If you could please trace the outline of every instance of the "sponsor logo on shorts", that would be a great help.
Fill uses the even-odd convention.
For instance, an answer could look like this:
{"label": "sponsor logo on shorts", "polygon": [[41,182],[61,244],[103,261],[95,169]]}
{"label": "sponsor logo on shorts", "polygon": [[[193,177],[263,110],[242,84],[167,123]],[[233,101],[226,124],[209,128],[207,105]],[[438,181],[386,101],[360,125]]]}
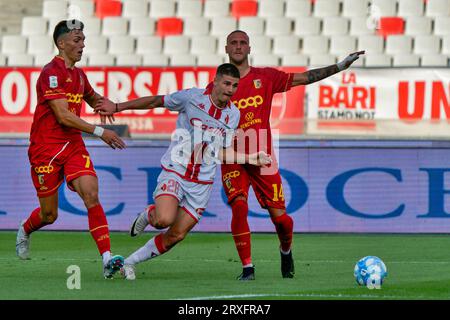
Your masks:
{"label": "sponsor logo on shorts", "polygon": [[44,186],[42,186],[42,188],[41,186],[39,190],[42,191],[48,190],[48,188]]}
{"label": "sponsor logo on shorts", "polygon": [[262,87],[262,83],[261,79],[257,79],[253,80],[253,81],[255,89],[260,89]]}
{"label": "sponsor logo on shorts", "polygon": [[38,174],[38,178],[39,184],[43,185],[44,183],[44,174]]}
{"label": "sponsor logo on shorts", "polygon": [[224,175],[223,176],[223,181],[238,177],[239,175],[240,177],[240,172],[238,170],[234,170],[236,171],[229,172]]}
{"label": "sponsor logo on shorts", "polygon": [[49,173],[53,172],[54,168],[52,165],[47,165],[49,166],[39,166],[34,168],[34,171],[39,174],[45,173]]}
{"label": "sponsor logo on shorts", "polygon": [[246,98],[241,99],[237,101],[233,101],[233,105],[234,103],[238,108],[239,109],[245,109],[249,107],[254,107],[256,108],[261,105],[264,101],[264,99],[259,95],[255,96],[253,96]]}

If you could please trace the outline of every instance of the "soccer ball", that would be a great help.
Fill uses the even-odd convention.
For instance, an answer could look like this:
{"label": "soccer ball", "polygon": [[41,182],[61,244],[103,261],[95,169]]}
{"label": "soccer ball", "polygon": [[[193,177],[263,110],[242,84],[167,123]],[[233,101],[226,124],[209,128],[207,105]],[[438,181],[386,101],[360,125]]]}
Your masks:
{"label": "soccer ball", "polygon": [[383,261],[379,258],[375,256],[366,256],[357,262],[354,268],[354,274],[356,282],[360,285],[364,285],[371,289],[381,289],[384,280],[387,275],[387,269]]}

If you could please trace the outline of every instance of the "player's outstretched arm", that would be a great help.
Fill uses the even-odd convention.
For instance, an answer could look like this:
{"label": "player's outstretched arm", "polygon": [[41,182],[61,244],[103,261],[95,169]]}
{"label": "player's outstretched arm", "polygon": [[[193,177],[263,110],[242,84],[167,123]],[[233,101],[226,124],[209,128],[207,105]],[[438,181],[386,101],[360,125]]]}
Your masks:
{"label": "player's outstretched arm", "polygon": [[231,164],[235,163],[242,164],[250,164],[258,166],[265,166],[269,165],[272,161],[272,157],[262,150],[258,152],[250,154],[245,154],[237,152],[231,147],[228,148],[221,149],[219,153],[219,160],[223,163]]}
{"label": "player's outstretched arm", "polygon": [[163,98],[162,94],[157,96],[151,96],[143,97],[121,103],[114,103],[108,99],[104,98],[98,101],[94,108],[94,110],[102,115],[109,115],[126,110],[136,110],[151,109],[159,107],[163,107]]}
{"label": "player's outstretched arm", "polygon": [[[94,92],[94,94],[90,96],[84,98],[87,104],[93,108],[98,104],[102,104],[104,97],[99,94],[96,92]],[[110,124],[114,124],[113,123],[115,120],[114,115],[110,115],[104,116],[106,115],[100,115],[102,124],[106,124],[106,118],[108,118]]]}
{"label": "player's outstretched arm", "polygon": [[102,128],[98,126],[93,125],[83,120],[73,113],[69,111],[68,104],[66,99],[55,99],[48,102],[54,113],[59,124],[68,127],[75,128],[87,133],[93,134],[99,137],[107,144],[114,149],[121,149],[125,148],[125,144],[123,141],[114,131]]}
{"label": "player's outstretched arm", "polygon": [[293,86],[310,84],[321,80],[339,72],[349,68],[351,64],[359,58],[359,56],[365,53],[365,51],[360,51],[349,54],[343,61],[336,64],[321,68],[315,69],[310,70],[302,73],[298,73],[294,74],[292,85]]}

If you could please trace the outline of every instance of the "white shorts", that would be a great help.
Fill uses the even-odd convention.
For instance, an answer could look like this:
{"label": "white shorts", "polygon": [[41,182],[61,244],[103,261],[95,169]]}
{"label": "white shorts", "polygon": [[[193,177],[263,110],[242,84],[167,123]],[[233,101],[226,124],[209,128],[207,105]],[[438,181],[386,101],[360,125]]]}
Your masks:
{"label": "white shorts", "polygon": [[153,199],[155,200],[162,195],[166,195],[174,197],[178,199],[180,207],[198,222],[200,220],[210,198],[213,184],[203,184],[187,181],[182,178],[175,173],[169,172],[163,169],[157,179],[157,186],[153,194]]}

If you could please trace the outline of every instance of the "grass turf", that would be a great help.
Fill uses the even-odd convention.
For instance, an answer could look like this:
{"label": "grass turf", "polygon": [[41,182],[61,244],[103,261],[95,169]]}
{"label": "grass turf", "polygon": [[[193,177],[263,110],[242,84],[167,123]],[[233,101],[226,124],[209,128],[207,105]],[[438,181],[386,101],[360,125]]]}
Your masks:
{"label": "grass turf", "polygon": [[[256,281],[242,282],[235,280],[242,269],[230,234],[212,233],[192,233],[181,243],[164,255],[138,265],[136,281],[125,281],[117,274],[113,280],[103,280],[100,256],[88,232],[61,232],[41,231],[33,234],[31,244],[31,260],[21,261],[15,255],[15,232],[3,230],[0,234],[0,259],[3,269],[0,275],[0,300],[19,299],[125,299],[140,300],[153,299],[250,299],[254,300],[333,299],[356,300],[373,299],[450,299],[450,237],[446,235],[367,235],[333,234],[295,234],[293,253],[297,276],[293,279],[281,279],[280,260],[276,234],[252,234],[253,261],[256,266]],[[375,255],[382,258],[388,269],[388,276],[381,290],[371,290],[357,285],[353,277],[353,268],[358,259],[367,255]],[[127,234],[114,232],[111,235],[113,253],[127,256],[151,238],[152,232],[136,238],[130,238]],[[67,285],[67,268],[72,265],[78,265],[81,271],[81,289],[68,290]]]}

